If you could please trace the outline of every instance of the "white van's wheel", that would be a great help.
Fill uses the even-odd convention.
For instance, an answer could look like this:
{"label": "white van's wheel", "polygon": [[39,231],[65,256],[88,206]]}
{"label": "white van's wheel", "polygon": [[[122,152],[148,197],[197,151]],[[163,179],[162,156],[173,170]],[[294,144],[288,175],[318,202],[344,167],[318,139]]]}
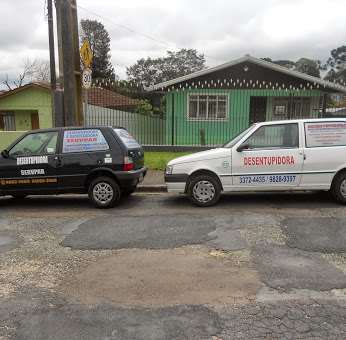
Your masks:
{"label": "white van's wheel", "polygon": [[346,172],[343,172],[336,176],[336,177],[333,182],[331,190],[331,192],[335,200],[343,204],[346,204]]}
{"label": "white van's wheel", "polygon": [[220,197],[221,191],[221,186],[217,178],[214,176],[206,174],[202,174],[196,176],[191,179],[189,183],[187,192],[190,199],[194,204],[202,207],[211,206],[217,203]]}

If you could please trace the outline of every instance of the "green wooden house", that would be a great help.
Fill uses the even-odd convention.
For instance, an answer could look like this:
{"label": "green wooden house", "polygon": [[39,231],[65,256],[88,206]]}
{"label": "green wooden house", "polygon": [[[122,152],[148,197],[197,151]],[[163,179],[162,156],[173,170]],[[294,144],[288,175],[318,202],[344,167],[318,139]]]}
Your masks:
{"label": "green wooden house", "polygon": [[38,83],[30,83],[10,91],[2,92],[0,95],[0,149],[4,148],[25,131],[33,129],[52,127],[52,110],[50,89],[50,85],[47,83],[36,82]]}
{"label": "green wooden house", "polygon": [[25,131],[33,129],[52,127],[52,117],[50,85],[46,83],[31,83],[9,91],[3,92],[0,96],[0,130],[5,131]]}
{"label": "green wooden house", "polygon": [[315,117],[323,117],[326,111],[326,99],[328,94],[335,93],[346,93],[345,87],[259,59],[247,55],[239,59],[214,67],[205,69],[186,76],[171,80],[152,86],[147,90],[163,93],[166,98],[166,144],[175,145],[215,145],[224,143],[255,122],[262,121]]}

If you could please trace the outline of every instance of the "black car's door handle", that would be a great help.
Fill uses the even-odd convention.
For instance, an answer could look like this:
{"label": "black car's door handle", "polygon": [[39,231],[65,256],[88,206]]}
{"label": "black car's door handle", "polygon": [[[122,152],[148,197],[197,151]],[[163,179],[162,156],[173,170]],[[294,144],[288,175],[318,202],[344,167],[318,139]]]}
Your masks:
{"label": "black car's door handle", "polygon": [[60,156],[59,158],[58,156],[54,158],[55,162],[56,162],[56,166],[58,167],[62,166],[62,162]]}

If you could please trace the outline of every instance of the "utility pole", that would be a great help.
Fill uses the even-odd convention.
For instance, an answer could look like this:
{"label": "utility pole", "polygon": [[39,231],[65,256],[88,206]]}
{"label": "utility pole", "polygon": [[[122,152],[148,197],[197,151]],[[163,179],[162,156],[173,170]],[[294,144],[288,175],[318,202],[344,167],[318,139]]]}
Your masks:
{"label": "utility pole", "polygon": [[47,4],[48,14],[48,26],[49,40],[50,62],[50,72],[51,92],[52,114],[52,126],[62,126],[62,120],[63,112],[61,91],[57,88],[56,69],[55,56],[54,35],[53,8],[52,4],[52,0],[48,0]]}
{"label": "utility pole", "polygon": [[81,82],[80,67],[79,46],[77,14],[76,0],[55,0],[57,19],[58,42],[59,52],[59,77],[63,92],[63,106],[64,110],[63,121],[64,126],[80,125],[83,123],[82,116]]}
{"label": "utility pole", "polygon": [[83,125],[84,121],[83,116],[83,102],[82,98],[83,92],[82,93],[81,65],[80,56],[79,41],[78,24],[77,5],[76,0],[71,0],[71,13],[72,17],[73,39],[74,65],[75,71],[74,70],[75,80],[77,85],[76,89],[77,95],[77,109],[75,113],[76,114],[75,118],[77,125]]}

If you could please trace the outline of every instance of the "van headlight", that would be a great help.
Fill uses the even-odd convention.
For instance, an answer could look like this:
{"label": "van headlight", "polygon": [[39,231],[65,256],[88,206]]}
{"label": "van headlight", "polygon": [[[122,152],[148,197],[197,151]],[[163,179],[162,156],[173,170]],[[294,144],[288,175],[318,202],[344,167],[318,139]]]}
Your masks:
{"label": "van headlight", "polygon": [[167,166],[165,170],[165,172],[167,175],[171,175],[173,172],[173,166]]}

